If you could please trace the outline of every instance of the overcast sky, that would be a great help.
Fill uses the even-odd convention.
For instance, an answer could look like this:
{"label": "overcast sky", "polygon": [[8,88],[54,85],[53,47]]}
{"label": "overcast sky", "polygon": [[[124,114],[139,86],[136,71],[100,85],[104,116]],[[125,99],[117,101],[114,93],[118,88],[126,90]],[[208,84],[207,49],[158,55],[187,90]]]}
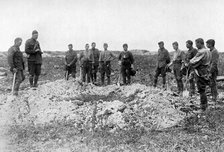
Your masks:
{"label": "overcast sky", "polygon": [[84,44],[93,42],[97,42],[97,48],[102,49],[103,43],[107,41],[110,50],[122,50],[122,43],[129,43],[129,49],[146,49],[155,52],[158,48],[157,42],[162,40],[165,42],[165,46],[169,51],[173,51],[171,43],[178,40],[181,49],[186,50],[185,43],[188,39],[194,40],[200,37],[205,39],[214,38],[216,41],[218,51],[224,51],[224,0],[0,0],[0,51],[7,51],[16,37],[22,37],[24,41],[21,50],[24,51],[24,44],[27,39],[31,37],[32,30],[36,29],[39,33],[39,40],[42,50],[58,51],[63,51],[67,50],[67,44],[72,43],[77,50],[84,49]]}

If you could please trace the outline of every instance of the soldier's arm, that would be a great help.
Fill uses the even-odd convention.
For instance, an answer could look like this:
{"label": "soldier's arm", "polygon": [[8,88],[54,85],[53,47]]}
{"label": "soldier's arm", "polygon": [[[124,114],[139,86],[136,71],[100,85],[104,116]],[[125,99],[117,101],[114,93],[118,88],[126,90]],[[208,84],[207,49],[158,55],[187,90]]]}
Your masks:
{"label": "soldier's arm", "polygon": [[219,56],[217,49],[216,51],[213,51],[212,54],[211,66],[210,69],[211,67],[210,72],[214,72],[214,69],[215,71],[218,64]]}
{"label": "soldier's arm", "polygon": [[103,61],[102,60],[102,53],[104,52],[101,52],[99,56],[99,62]]}
{"label": "soldier's arm", "polygon": [[43,53],[40,46],[39,42],[37,40],[38,45],[37,43],[38,47],[36,48],[38,48],[40,53],[43,54]]}
{"label": "soldier's arm", "polygon": [[9,67],[10,65],[10,70],[11,70],[15,67],[13,59],[15,51],[13,48],[10,48],[8,51],[8,56],[7,56]]}
{"label": "soldier's arm", "polygon": [[[205,55],[205,53],[199,52],[195,55],[195,57],[190,60],[190,64],[194,66],[195,65],[201,61],[201,60]],[[196,67],[195,66],[195,68],[196,68]]]}
{"label": "soldier's arm", "polygon": [[36,52],[32,47],[31,49],[30,42],[28,40],[25,45],[25,53],[30,54],[35,54]]}

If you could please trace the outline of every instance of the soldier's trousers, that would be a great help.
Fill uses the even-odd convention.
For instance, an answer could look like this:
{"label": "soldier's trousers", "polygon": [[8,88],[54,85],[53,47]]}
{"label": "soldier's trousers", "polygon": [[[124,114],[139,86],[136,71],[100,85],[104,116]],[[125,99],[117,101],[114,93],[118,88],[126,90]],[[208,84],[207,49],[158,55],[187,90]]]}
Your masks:
{"label": "soldier's trousers", "polygon": [[217,84],[216,79],[218,74],[218,70],[217,70],[211,73],[210,83],[211,93],[213,99],[216,100],[218,95],[217,86]]}
{"label": "soldier's trousers", "polygon": [[156,71],[154,78],[154,82],[153,86],[156,87],[158,80],[159,75],[161,74],[161,75],[163,79],[163,87],[165,87],[166,79],[166,68],[164,67],[158,67],[157,66]]}
{"label": "soldier's trousers", "polygon": [[82,81],[85,82],[86,82],[86,78],[87,79],[87,83],[90,83],[91,78],[92,79],[91,75],[92,77],[92,63],[88,62],[84,62],[81,66],[82,74]]}
{"label": "soldier's trousers", "polygon": [[106,74],[107,79],[107,83],[109,86],[110,82],[111,69],[111,65],[110,62],[105,62],[103,63],[102,64],[102,68],[100,69],[101,77],[101,84],[103,85],[104,84],[105,76]]}
{"label": "soldier's trousers", "polygon": [[131,64],[127,64],[129,65],[122,65],[121,68],[121,72],[123,80],[123,84],[126,84],[124,85],[129,84],[131,83],[130,69],[131,71]]}
{"label": "soldier's trousers", "polygon": [[15,83],[14,89],[14,93],[17,94],[19,90],[20,84],[25,80],[25,76],[24,75],[23,70],[18,70],[16,74]]}
{"label": "soldier's trousers", "polygon": [[[71,65],[73,66],[66,66],[65,70],[66,70],[67,73],[68,70],[68,75],[70,75],[71,74],[73,78],[76,78],[76,65]],[[65,74],[66,74],[66,73],[65,73]]]}
{"label": "soldier's trousers", "polygon": [[99,65],[97,64],[93,64],[92,75],[91,75],[93,82],[96,82],[97,80],[97,74]]}
{"label": "soldier's trousers", "polygon": [[207,75],[208,77],[208,66],[200,66],[198,67],[197,68],[198,74],[195,74],[196,78],[197,88],[198,88],[198,92],[200,95],[201,108],[202,110],[206,110],[207,106],[207,98],[205,90],[206,92],[206,86],[209,85],[209,81]]}
{"label": "soldier's trousers", "polygon": [[177,83],[178,92],[181,93],[179,92],[183,92],[183,84],[182,77],[181,68],[181,64],[179,63],[174,63],[173,66],[174,75]]}
{"label": "soldier's trousers", "polygon": [[33,86],[33,82],[36,87],[39,77],[39,76],[41,73],[41,64],[36,64],[35,62],[29,61],[28,62],[28,71],[30,76],[29,77],[29,81],[31,86]]}

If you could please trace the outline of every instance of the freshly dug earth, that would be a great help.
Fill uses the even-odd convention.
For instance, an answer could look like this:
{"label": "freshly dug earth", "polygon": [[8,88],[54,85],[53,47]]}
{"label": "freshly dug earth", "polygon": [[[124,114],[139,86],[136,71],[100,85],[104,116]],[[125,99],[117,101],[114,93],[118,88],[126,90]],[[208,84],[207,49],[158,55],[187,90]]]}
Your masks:
{"label": "freshly dug earth", "polygon": [[[14,137],[14,142],[18,142],[26,139],[26,142],[32,142],[34,136],[39,136],[36,132],[17,134],[22,130],[28,132],[23,128],[43,128],[60,124],[68,124],[75,128],[78,133],[84,132],[87,133],[105,130],[110,133],[114,134],[119,131],[127,131],[134,128],[139,130],[141,134],[145,131],[154,130],[161,130],[172,127],[176,125],[185,118],[185,113],[181,112],[175,105],[183,104],[183,100],[179,98],[174,98],[170,93],[142,85],[138,84],[133,84],[130,86],[125,86],[119,87],[115,85],[100,87],[84,84],[78,81],[72,82],[74,81],[56,80],[58,81],[47,83],[42,85],[36,90],[26,89],[22,91],[20,96],[12,100],[8,94],[0,95],[2,103],[9,103],[4,105],[0,108],[2,113],[7,113],[7,118],[3,125],[9,126],[10,130],[10,135]],[[41,138],[37,140],[47,140]],[[52,146],[49,150],[56,147]]]}

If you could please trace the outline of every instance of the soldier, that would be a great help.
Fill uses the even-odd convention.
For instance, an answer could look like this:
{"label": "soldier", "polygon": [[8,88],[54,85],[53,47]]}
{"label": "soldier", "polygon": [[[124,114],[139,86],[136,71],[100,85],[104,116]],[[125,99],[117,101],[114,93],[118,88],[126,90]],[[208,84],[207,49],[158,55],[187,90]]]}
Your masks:
{"label": "soldier", "polygon": [[176,81],[177,83],[178,93],[181,97],[183,94],[183,86],[182,75],[181,71],[184,65],[184,52],[182,51],[178,48],[178,42],[175,42],[172,44],[173,46],[174,51],[175,49],[173,59],[171,63],[167,66],[171,67],[169,66],[173,65],[173,70]]}
{"label": "soldier", "polygon": [[23,71],[25,68],[23,57],[23,53],[21,52],[19,47],[20,47],[22,43],[22,39],[21,38],[17,38],[14,40],[14,44],[13,46],[9,48],[8,53],[8,63],[10,67],[10,71],[14,74],[16,74],[15,83],[14,89],[13,91],[13,95],[17,96],[18,94],[19,89],[20,85],[25,78]]}
{"label": "soldier", "polygon": [[94,61],[96,62],[93,62],[93,66],[92,75],[93,83],[96,83],[97,78],[97,74],[99,65],[99,57],[100,53],[98,49],[96,49],[96,43],[94,42],[93,41],[92,46],[91,52],[92,52],[94,56]]}
{"label": "soldier", "polygon": [[188,66],[190,61],[197,53],[197,49],[193,48],[193,42],[191,40],[187,40],[189,41],[186,41],[186,46],[188,49],[185,60],[185,66],[187,67],[188,73],[189,74],[188,77],[190,85],[190,92],[189,94],[191,98],[194,94],[195,96],[195,73],[193,68],[191,67],[190,69]]}
{"label": "soldier", "polygon": [[211,57],[210,70],[210,84],[212,99],[215,103],[216,102],[218,94],[216,80],[218,73],[218,68],[219,54],[216,48],[215,47],[215,40],[211,39],[210,39],[206,41],[207,48],[209,48],[211,53]]}
{"label": "soldier", "polygon": [[42,57],[42,53],[39,42],[37,41],[38,37],[38,33],[35,29],[32,33],[32,38],[27,40],[25,46],[25,52],[27,53],[28,57],[28,65],[29,77],[30,87],[37,87],[38,85],[38,80],[41,73]]}
{"label": "soldier", "polygon": [[110,85],[110,81],[111,67],[111,61],[116,58],[111,52],[107,50],[108,46],[107,42],[106,44],[105,42],[103,46],[104,48],[104,52],[103,50],[100,54],[99,61],[99,70],[101,74],[101,85],[104,85],[105,73],[107,77],[107,84]]}
{"label": "soldier", "polygon": [[92,74],[92,68],[93,64],[92,63],[94,62],[94,58],[92,53],[89,49],[89,44],[87,44],[86,43],[84,52],[81,52],[80,55],[79,59],[80,63],[80,67],[82,71],[82,81],[85,82],[86,82],[86,76],[87,78],[87,83],[90,83],[90,80],[93,81],[91,76]]}
{"label": "soldier", "polygon": [[[121,67],[121,72],[123,79],[123,84],[126,85],[131,83],[131,77],[130,72],[131,68],[133,68],[134,59],[132,54],[129,50],[128,52],[128,46],[127,44],[123,44],[123,49],[125,50],[121,52],[118,58],[119,62],[119,64]],[[127,77],[127,82],[126,80]]]}
{"label": "soldier", "polygon": [[209,83],[209,81],[208,76],[209,72],[208,68],[211,61],[211,54],[209,50],[205,48],[204,44],[204,40],[201,38],[199,38],[195,40],[196,46],[198,48],[198,52],[195,57],[191,59],[189,65],[193,67],[195,70],[196,76],[196,80],[198,91],[200,94],[201,110],[204,111],[206,110],[207,106],[207,97],[205,92],[206,88],[206,87]]}
{"label": "soldier", "polygon": [[170,62],[170,57],[169,53],[164,47],[164,42],[162,41],[158,43],[159,47],[158,54],[158,60],[156,69],[154,78],[154,82],[153,86],[156,87],[157,85],[158,78],[161,73],[163,80],[163,88],[165,88],[166,78],[166,74],[167,64],[171,63]]}
{"label": "soldier", "polygon": [[69,50],[66,52],[65,59],[65,66],[66,66],[65,68],[66,72],[68,75],[66,76],[68,80],[69,74],[72,74],[72,77],[75,78],[76,78],[76,66],[77,58],[77,54],[73,49],[73,45],[71,44],[69,44],[68,47]]}

